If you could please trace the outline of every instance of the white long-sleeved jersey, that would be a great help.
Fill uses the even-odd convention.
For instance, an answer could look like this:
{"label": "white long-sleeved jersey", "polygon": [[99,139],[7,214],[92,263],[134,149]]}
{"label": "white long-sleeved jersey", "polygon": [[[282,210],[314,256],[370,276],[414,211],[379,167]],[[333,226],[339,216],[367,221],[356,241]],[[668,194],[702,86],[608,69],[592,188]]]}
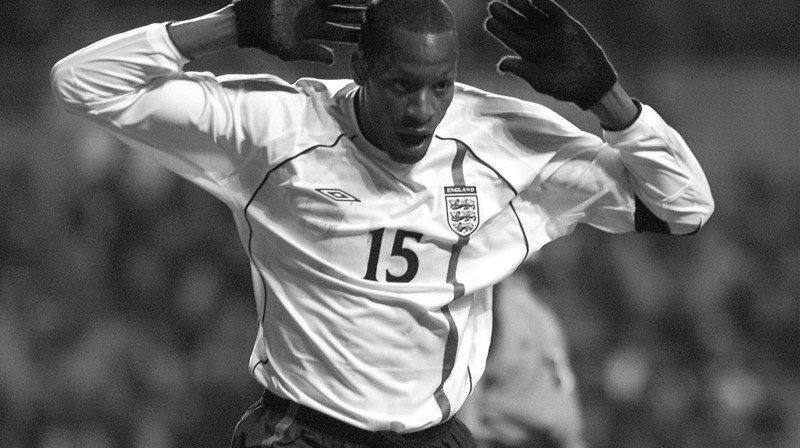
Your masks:
{"label": "white long-sleeved jersey", "polygon": [[352,103],[358,88],[351,80],[300,79],[292,85],[272,76],[219,76],[181,71],[187,61],[174,47],[163,24],[155,24],[105,39],[59,61],[52,71],[53,90],[69,111],[93,119],[132,146],[147,152],[170,169],[218,197],[230,207],[251,266],[259,323],[250,365],[253,376],[270,391],[364,429],[409,432],[429,427],[455,415],[483,372],[491,329],[491,286],[506,277],[545,243],[571,232],[577,223],[586,223],[610,232],[633,231],[638,216],[651,216],[675,234],[696,230],[712,213],[713,203],[704,173],[680,136],[646,105],[634,125],[621,132],[606,132],[604,140],[582,131],[545,107],[457,84],[454,100],[436,133],[427,155],[415,165],[398,164],[369,143],[358,128]]}

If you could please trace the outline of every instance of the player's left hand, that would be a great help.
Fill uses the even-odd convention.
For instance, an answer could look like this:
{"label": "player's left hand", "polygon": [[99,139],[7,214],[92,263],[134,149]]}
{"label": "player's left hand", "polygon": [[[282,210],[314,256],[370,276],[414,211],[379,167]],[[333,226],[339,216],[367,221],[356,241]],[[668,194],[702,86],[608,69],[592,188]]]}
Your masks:
{"label": "player's left hand", "polygon": [[509,0],[505,3],[499,0],[493,0],[488,5],[489,16],[485,22],[486,30],[519,56],[506,56],[501,59],[498,66],[499,71],[513,73],[526,81],[537,91],[562,101],[573,102],[583,109],[588,109],[607,93],[617,81],[617,75],[601,48],[582,25],[552,0]]}

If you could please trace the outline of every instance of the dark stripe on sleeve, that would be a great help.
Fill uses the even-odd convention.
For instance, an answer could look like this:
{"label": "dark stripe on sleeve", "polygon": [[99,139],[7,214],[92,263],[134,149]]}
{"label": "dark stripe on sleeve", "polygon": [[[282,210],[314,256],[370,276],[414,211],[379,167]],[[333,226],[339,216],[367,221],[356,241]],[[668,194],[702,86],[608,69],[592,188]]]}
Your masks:
{"label": "dark stripe on sleeve", "polygon": [[667,234],[671,233],[667,223],[656,216],[644,203],[638,196],[635,196],[635,230],[640,233],[645,232]]}

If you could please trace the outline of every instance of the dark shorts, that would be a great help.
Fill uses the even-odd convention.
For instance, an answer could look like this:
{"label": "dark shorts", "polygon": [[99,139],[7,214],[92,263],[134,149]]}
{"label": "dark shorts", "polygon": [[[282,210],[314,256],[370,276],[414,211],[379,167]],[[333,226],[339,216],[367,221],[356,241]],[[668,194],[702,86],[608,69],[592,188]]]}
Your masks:
{"label": "dark shorts", "polygon": [[373,448],[476,448],[475,442],[468,428],[460,421],[454,418],[435,426],[415,433],[401,434],[389,431],[373,432],[360,429],[311,409],[282,398],[266,391],[261,399],[251,406],[236,426],[230,448],[261,447]]}

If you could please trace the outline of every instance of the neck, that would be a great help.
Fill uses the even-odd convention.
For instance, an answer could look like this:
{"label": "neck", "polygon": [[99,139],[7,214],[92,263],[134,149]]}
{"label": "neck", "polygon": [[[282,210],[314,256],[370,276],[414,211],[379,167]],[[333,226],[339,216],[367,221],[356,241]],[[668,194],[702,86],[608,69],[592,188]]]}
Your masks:
{"label": "neck", "polygon": [[356,117],[357,125],[361,133],[368,142],[377,148],[381,149],[376,140],[370,135],[370,131],[363,116],[365,112],[364,103],[364,94],[363,87],[359,87],[354,98],[354,112]]}

